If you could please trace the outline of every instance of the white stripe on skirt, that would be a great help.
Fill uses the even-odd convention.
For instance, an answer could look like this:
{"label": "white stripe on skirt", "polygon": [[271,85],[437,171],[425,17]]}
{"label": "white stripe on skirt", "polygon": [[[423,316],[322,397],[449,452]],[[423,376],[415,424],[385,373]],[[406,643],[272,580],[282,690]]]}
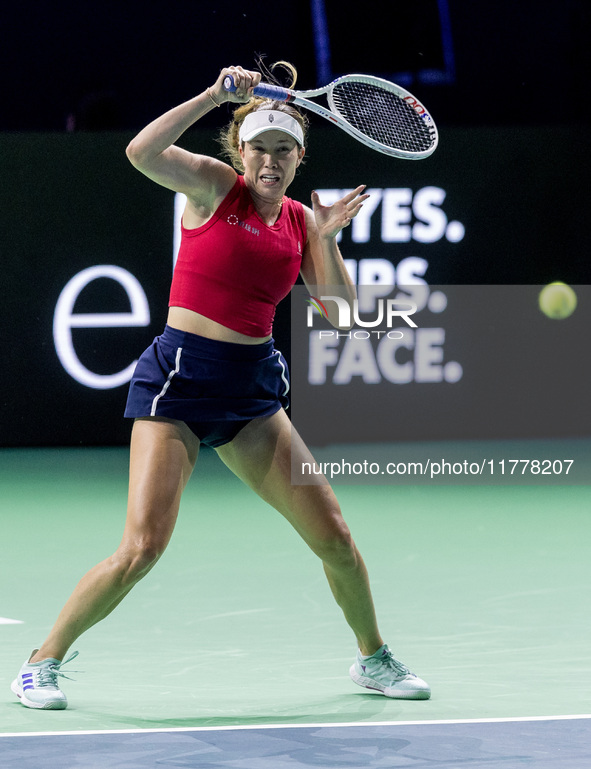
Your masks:
{"label": "white stripe on skirt", "polygon": [[163,397],[169,387],[174,376],[179,373],[181,359],[182,349],[180,346],[177,350],[175,364],[175,368],[171,370],[165,383],[160,393],[153,399],[150,415],[152,416],[156,416],[157,405],[160,398]]}
{"label": "white stripe on skirt", "polygon": [[284,397],[289,392],[290,386],[289,381],[286,375],[286,369],[281,359],[281,354],[278,350],[274,352],[278,357],[278,361],[281,366],[282,370],[281,377],[285,385],[285,389],[283,393]]}

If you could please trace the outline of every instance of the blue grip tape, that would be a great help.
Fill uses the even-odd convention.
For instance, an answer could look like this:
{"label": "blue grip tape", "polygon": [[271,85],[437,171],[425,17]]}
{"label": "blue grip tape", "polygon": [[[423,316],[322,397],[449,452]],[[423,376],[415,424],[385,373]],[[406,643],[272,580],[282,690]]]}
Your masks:
{"label": "blue grip tape", "polygon": [[[253,89],[253,95],[273,99],[280,101],[287,101],[290,95],[288,90],[271,84],[260,84]],[[226,91],[231,92],[236,92],[236,87],[232,77],[229,75],[224,78],[223,86]]]}

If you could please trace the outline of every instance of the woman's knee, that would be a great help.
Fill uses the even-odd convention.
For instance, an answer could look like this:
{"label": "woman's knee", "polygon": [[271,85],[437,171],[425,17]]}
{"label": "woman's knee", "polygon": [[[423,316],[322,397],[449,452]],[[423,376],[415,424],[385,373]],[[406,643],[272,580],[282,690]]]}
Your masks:
{"label": "woman's knee", "polygon": [[359,560],[359,555],[351,534],[346,524],[341,518],[334,523],[327,535],[315,541],[313,548],[325,565],[337,570],[353,570],[357,568]]}
{"label": "woman's knee", "polygon": [[166,544],[148,537],[144,537],[132,543],[122,544],[111,558],[112,566],[117,573],[118,578],[124,586],[132,585],[142,579],[153,567],[158,561],[166,548]]}

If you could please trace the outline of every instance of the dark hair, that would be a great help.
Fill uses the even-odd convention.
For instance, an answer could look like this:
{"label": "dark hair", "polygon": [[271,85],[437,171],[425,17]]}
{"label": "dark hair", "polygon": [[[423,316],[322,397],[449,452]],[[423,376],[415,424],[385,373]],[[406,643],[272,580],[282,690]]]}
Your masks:
{"label": "dark hair", "polygon": [[[251,97],[248,102],[240,105],[234,110],[232,121],[220,132],[219,141],[222,147],[222,154],[228,158],[235,170],[243,173],[244,169],[239,150],[240,145],[239,134],[240,128],[247,115],[254,111],[265,110],[276,110],[285,112],[295,119],[302,128],[305,144],[308,128],[308,120],[301,112],[287,103],[259,97]],[[272,65],[269,70],[259,59],[259,66],[263,72],[264,78],[267,82],[272,82],[279,84],[278,80],[273,73],[275,69],[279,67],[287,71],[291,76],[291,82],[287,87],[294,88],[297,77],[297,72],[294,66],[287,62],[280,61]]]}

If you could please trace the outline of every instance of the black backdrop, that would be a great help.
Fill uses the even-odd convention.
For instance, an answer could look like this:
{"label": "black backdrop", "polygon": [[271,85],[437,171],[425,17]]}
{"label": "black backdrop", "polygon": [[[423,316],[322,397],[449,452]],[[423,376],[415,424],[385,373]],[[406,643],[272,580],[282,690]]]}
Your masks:
{"label": "black backdrop", "polygon": [[[70,335],[79,365],[100,378],[128,368],[163,325],[173,261],[174,194],[153,184],[130,166],[124,152],[130,133],[4,135],[0,140],[6,182],[0,190],[4,219],[2,231],[2,298],[0,326],[4,356],[2,371],[0,441],[1,445],[109,444],[128,441],[129,425],[122,418],[126,385],[96,389],[78,381],[57,354],[53,331],[56,306],[67,285],[85,269],[111,265],[131,276],[149,310],[149,325],[127,326],[133,302],[123,285],[112,277],[98,277],[80,291],[69,315],[100,314],[98,327],[68,328],[68,313],[61,313],[60,336]],[[584,222],[589,206],[589,161],[584,142],[576,128],[443,128],[440,148],[430,160],[415,163],[391,160],[365,149],[330,127],[314,126],[307,161],[293,184],[292,196],[307,203],[312,188],[325,194],[365,182],[378,201],[365,229],[347,229],[340,247],[363,281],[394,274],[399,285],[413,275],[430,284],[543,284],[559,279],[576,286],[590,283],[589,234]],[[560,376],[580,383],[560,400],[561,420],[546,423],[548,432],[585,432],[589,424],[581,384],[587,364],[588,294],[581,288],[577,311],[565,321],[548,321],[534,306],[536,293],[530,293],[527,325],[506,316],[504,330],[511,342],[508,356],[518,355],[528,337],[553,335],[555,349],[561,349]],[[397,385],[397,397],[423,399],[431,414],[444,413],[450,389],[469,391],[469,380],[453,383]],[[486,353],[460,325],[453,334],[454,356],[465,369],[486,370],[478,356]],[[477,423],[470,420],[470,398],[458,399],[457,423],[473,424],[472,437],[498,436],[500,423],[494,407]],[[279,346],[290,355],[288,299],[279,308],[274,331]],[[194,150],[216,152],[213,134],[195,129],[187,135],[184,144]],[[397,436],[429,437],[429,430],[418,431],[415,416],[408,410],[398,424]],[[522,436],[539,434],[535,413],[516,430]],[[525,398],[533,380],[516,374],[519,399]],[[123,314],[115,327],[104,327],[106,314]],[[486,325],[493,322],[489,306],[479,320]],[[440,437],[443,429],[434,420],[429,429]],[[418,325],[440,325],[432,317]],[[505,300],[499,295],[499,318]]]}
{"label": "black backdrop", "polygon": [[[286,58],[297,66],[302,89],[323,85],[321,60],[328,59],[330,75],[362,71],[402,80],[416,90],[441,124],[461,125],[582,123],[590,118],[588,91],[590,55],[591,11],[587,0],[393,0],[366,0],[362,6],[345,7],[335,0],[283,0],[279,5],[269,0],[170,0],[164,5],[150,5],[138,0],[85,0],[21,0],[3,7],[0,64],[3,75],[3,103],[0,112],[0,130],[134,129],[211,83],[222,66],[236,64],[253,67],[255,54],[266,54],[268,63]],[[316,45],[313,7],[324,7],[327,37],[321,53]]]}
{"label": "black backdrop", "polygon": [[[286,58],[297,65],[302,88],[319,84],[322,66],[333,75],[359,70],[401,80],[429,106],[440,128],[441,144],[433,158],[419,163],[397,162],[371,152],[314,119],[307,160],[290,193],[307,203],[312,188],[332,192],[364,183],[374,190],[375,209],[363,234],[357,225],[344,234],[342,248],[352,270],[371,281],[389,275],[400,284],[412,274],[431,284],[541,285],[557,279],[576,285],[589,284],[589,203],[588,100],[590,8],[586,0],[498,1],[427,0],[364,3],[364,16],[342,17],[338,3],[244,1],[202,2],[175,0],[155,9],[140,2],[24,0],[3,10],[0,62],[4,76],[0,131],[2,225],[0,330],[3,355],[0,402],[0,445],[97,444],[126,442],[130,426],[121,418],[126,386],[91,388],[68,373],[67,349],[58,357],[53,330],[56,306],[73,279],[98,266],[113,268],[134,286],[130,289],[111,277],[97,277],[81,290],[70,315],[99,314],[94,321],[61,313],[57,335],[65,346],[71,338],[74,366],[91,373],[97,383],[129,366],[164,323],[173,252],[174,196],[143,178],[128,165],[123,149],[145,122],[211,83],[220,67],[234,62],[253,67],[256,53],[266,54],[268,62]],[[562,351],[561,368],[566,379],[585,377],[585,350],[578,351],[588,312],[584,290],[579,290],[579,307],[570,320],[553,323],[534,313],[528,333],[544,335],[548,327]],[[398,385],[398,397],[437,409],[440,398],[470,387],[465,376],[457,384],[419,385]],[[217,152],[211,131],[230,116],[224,109],[212,113],[182,141],[190,150]],[[565,418],[546,428],[553,433],[587,430],[579,390],[560,403]],[[289,357],[289,301],[279,307],[275,328],[278,343]],[[327,34],[323,65],[316,43],[312,7],[324,6]],[[149,324],[100,327],[105,323],[139,323],[131,317],[132,303],[148,306]],[[473,428],[482,438],[501,428],[492,409],[490,422]],[[540,434],[532,420],[520,428],[520,434]],[[398,434],[418,435],[412,420]],[[453,342],[463,350],[469,342],[459,336]],[[458,354],[466,372],[471,362]]]}

